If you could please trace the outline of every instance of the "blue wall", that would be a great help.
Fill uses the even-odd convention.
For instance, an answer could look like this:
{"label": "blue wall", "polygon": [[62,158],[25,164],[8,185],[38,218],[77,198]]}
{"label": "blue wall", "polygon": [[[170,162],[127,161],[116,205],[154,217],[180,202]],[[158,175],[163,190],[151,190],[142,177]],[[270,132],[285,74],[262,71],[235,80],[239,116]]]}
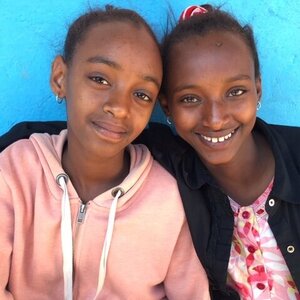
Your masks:
{"label": "blue wall", "polygon": [[[0,0],[1,7],[0,20],[0,134],[4,133],[15,123],[25,120],[52,120],[65,119],[65,110],[64,105],[57,105],[49,86],[49,76],[51,62],[55,55],[60,53],[66,31],[72,20],[91,6],[107,4],[105,1],[83,0],[54,0],[50,1],[24,0]],[[234,0],[210,1],[210,3],[220,5],[234,14],[241,20],[252,24],[257,38],[259,53],[261,58],[263,85],[263,104],[259,113],[267,122],[300,126],[300,60],[299,56],[300,46],[300,11],[299,0],[254,0],[250,1]],[[160,1],[146,0],[117,0],[109,3],[119,6],[135,9],[146,18],[160,37],[164,29],[166,13],[169,3],[173,9],[176,16],[188,5],[197,3],[197,1],[179,0]],[[156,109],[152,119],[165,122],[161,111]]]}

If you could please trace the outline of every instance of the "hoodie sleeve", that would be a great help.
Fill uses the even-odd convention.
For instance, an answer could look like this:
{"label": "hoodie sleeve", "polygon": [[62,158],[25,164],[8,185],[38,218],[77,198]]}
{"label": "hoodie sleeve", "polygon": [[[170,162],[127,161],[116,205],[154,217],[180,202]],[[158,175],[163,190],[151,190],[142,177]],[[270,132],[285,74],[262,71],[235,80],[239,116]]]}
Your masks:
{"label": "hoodie sleeve", "polygon": [[184,299],[195,300],[203,300],[210,299],[208,281],[205,271],[198,258],[194,249],[186,220],[183,225],[174,250],[171,260],[167,275],[164,282],[166,294],[169,300],[180,300]]}
{"label": "hoodie sleeve", "polygon": [[7,287],[10,274],[10,270],[13,242],[14,220],[13,206],[11,200],[11,193],[3,177],[2,171],[0,169],[0,260],[1,264],[0,269],[0,299],[5,300],[9,300],[13,299],[12,294],[8,291]]}

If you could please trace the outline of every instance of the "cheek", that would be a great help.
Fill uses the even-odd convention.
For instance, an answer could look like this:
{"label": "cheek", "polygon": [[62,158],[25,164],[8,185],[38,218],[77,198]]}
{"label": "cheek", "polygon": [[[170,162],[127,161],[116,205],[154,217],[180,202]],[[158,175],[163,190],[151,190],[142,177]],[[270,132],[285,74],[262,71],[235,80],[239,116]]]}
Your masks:
{"label": "cheek", "polygon": [[243,122],[247,123],[256,118],[256,112],[257,114],[256,105],[253,100],[253,102],[241,104],[241,105],[235,108],[235,115],[239,118],[241,122]]}
{"label": "cheek", "polygon": [[181,129],[192,127],[197,123],[199,115],[196,108],[185,108],[178,106],[172,106],[170,110],[171,116],[175,126],[178,128],[183,128]]}
{"label": "cheek", "polygon": [[140,131],[142,131],[147,125],[150,119],[153,110],[153,106],[151,109],[150,107],[148,108],[140,109],[132,111],[131,114],[134,125],[135,130]]}

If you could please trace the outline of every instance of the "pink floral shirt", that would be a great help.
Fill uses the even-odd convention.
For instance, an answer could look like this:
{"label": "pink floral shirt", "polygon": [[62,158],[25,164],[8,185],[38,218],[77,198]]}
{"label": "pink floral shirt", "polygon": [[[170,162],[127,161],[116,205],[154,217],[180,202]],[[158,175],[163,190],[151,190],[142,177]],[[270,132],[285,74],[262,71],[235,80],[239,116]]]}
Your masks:
{"label": "pink floral shirt", "polygon": [[288,269],[267,221],[268,215],[265,209],[265,203],[273,185],[273,180],[266,190],[252,205],[243,207],[239,205],[233,200],[229,198],[232,209],[234,213],[234,226],[233,239],[228,269],[228,284],[237,290],[242,300],[262,300],[270,299],[274,300],[293,299],[300,299],[300,295]]}

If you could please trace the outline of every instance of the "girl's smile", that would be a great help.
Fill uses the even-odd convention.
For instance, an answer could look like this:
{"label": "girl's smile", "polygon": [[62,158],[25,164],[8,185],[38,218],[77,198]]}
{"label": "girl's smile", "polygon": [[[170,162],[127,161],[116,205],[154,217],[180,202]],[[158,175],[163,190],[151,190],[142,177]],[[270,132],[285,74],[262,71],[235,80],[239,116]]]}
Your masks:
{"label": "girl's smile", "polygon": [[124,126],[111,123],[100,120],[101,121],[92,121],[91,123],[95,130],[98,135],[99,133],[100,138],[105,139],[111,142],[120,142],[128,133],[128,129]]}
{"label": "girl's smile", "polygon": [[214,144],[221,143],[225,143],[225,142],[230,140],[233,136],[237,129],[235,130],[234,130],[225,135],[221,136],[210,136],[202,134],[199,134],[206,142]]}

